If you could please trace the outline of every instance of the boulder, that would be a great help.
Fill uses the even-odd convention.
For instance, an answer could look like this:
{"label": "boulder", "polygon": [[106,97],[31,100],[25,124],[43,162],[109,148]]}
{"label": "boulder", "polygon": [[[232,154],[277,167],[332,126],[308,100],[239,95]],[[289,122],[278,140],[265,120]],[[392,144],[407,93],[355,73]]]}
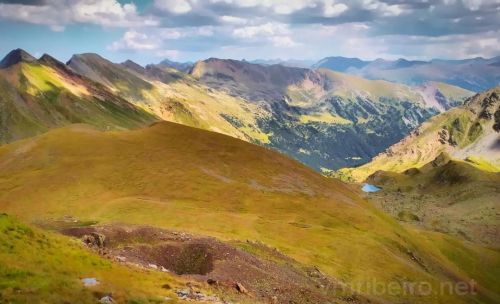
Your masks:
{"label": "boulder", "polygon": [[93,232],[92,233],[82,236],[82,240],[87,246],[92,247],[103,248],[105,244],[105,237],[104,235]]}
{"label": "boulder", "polygon": [[237,282],[236,281],[235,287],[237,291],[243,294],[247,294],[248,292],[248,291],[241,283]]}

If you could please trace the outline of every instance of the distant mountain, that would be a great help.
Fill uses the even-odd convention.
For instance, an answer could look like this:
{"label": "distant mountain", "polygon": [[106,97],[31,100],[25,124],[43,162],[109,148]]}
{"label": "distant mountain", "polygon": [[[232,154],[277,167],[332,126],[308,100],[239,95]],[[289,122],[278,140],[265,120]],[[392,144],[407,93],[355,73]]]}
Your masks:
{"label": "distant mountain", "polygon": [[127,68],[140,74],[146,73],[145,72],[145,68],[137,63],[131,60],[126,60],[126,61],[121,63],[121,65]]}
{"label": "distant mountain", "polygon": [[136,128],[145,126],[157,120],[155,116],[133,105],[124,99],[115,95],[102,85],[80,75],[76,73],[61,62],[46,54],[37,60],[26,52],[18,49],[11,52],[2,60],[2,67],[0,71],[0,144],[35,135],[53,128],[75,123],[87,123],[104,130],[113,129]]}
{"label": "distant mountain", "polygon": [[500,172],[500,86],[496,88],[480,93],[466,100],[463,106],[451,109],[427,121],[405,138],[376,157],[370,162],[357,168],[339,170],[346,177],[350,177],[357,181],[361,181],[378,170],[390,171],[399,173],[414,167],[418,168],[430,162],[443,152],[450,154],[454,158],[466,161],[482,170]]}
{"label": "distant mountain", "polygon": [[340,57],[329,57],[325,58],[314,64],[311,67],[315,69],[320,68],[326,68],[334,71],[345,72],[351,69],[357,69],[362,68],[370,63],[369,61],[364,61],[357,58],[352,58]]}
{"label": "distant mountain", "polygon": [[289,67],[309,68],[316,62],[313,60],[306,60],[290,59],[286,60],[278,59],[272,59],[268,60],[262,59],[259,59],[255,60],[247,61],[250,63],[266,65],[273,65],[277,64]]}
{"label": "distant mountain", "polygon": [[385,80],[412,85],[420,85],[430,81],[434,81],[446,83],[477,92],[489,89],[500,84],[500,68],[498,64],[500,57],[490,58],[492,59],[477,58],[461,60],[444,60],[436,59],[429,61],[410,61],[403,59],[399,59],[394,61],[379,59],[372,61],[363,61],[356,58],[334,57],[328,57],[313,65],[314,68],[327,68],[336,71],[346,72],[355,75],[370,79],[378,79]]}
{"label": "distant mountain", "polygon": [[172,68],[182,72],[188,72],[192,67],[194,63],[190,62],[177,62],[166,59],[162,61],[157,65],[164,67]]}
{"label": "distant mountain", "polygon": [[[346,164],[363,164],[385,148],[398,141],[422,122],[441,111],[459,103],[466,97],[473,95],[469,91],[443,84],[431,83],[418,87],[411,87],[384,81],[373,81],[324,69],[313,70],[273,65],[268,66],[233,60],[224,60],[213,58],[196,63],[191,71],[191,75],[207,86],[245,100],[250,104],[255,105],[264,110],[265,115],[256,117],[257,126],[266,136],[266,144],[294,157],[314,168],[325,171],[342,167]],[[226,116],[228,121],[238,128],[244,126],[237,117]]]}

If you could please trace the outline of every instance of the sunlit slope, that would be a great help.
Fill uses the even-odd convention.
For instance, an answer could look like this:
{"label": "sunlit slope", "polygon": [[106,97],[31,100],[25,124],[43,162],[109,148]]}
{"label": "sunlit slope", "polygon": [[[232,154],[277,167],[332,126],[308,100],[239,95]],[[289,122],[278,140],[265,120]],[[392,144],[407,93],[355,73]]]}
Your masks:
{"label": "sunlit slope", "polygon": [[411,134],[376,157],[369,163],[360,167],[352,169],[344,169],[340,171],[344,176],[351,177],[355,180],[361,181],[374,172],[378,170],[401,172],[413,167],[420,167],[435,159],[440,153],[445,152],[458,159],[466,160],[483,170],[496,172],[500,170],[500,87],[476,95],[468,99],[463,106],[449,110],[431,119],[423,124]]}
{"label": "sunlit slope", "polygon": [[[12,217],[0,213],[0,303],[97,303],[103,296],[111,294],[118,303],[163,303],[165,297],[174,298],[173,291],[165,290],[161,285],[168,284],[173,286],[183,284],[177,281],[170,275],[158,272],[151,272],[118,265],[103,258],[85,248],[79,240],[71,239],[25,225]],[[80,280],[84,278],[96,278],[100,284],[93,287],[85,287]]]}
{"label": "sunlit slope", "polygon": [[[332,276],[362,292],[396,302],[427,303],[469,303],[473,299],[487,303],[498,301],[498,286],[494,285],[498,275],[498,252],[457,242],[440,236],[421,235],[407,230],[373,208],[345,185],[335,180],[325,178],[302,165],[275,152],[226,136],[170,123],[159,123],[147,129],[121,132],[99,132],[87,126],[74,126],[55,130],[34,138],[17,142],[0,148],[0,209],[29,221],[73,215],[79,218],[108,222],[142,223],[211,235],[222,239],[257,240],[274,247],[308,265],[315,265]],[[394,281],[427,282],[436,289],[444,281],[468,281],[472,279],[478,282],[478,294],[461,297],[449,295],[418,296],[403,293],[400,284],[395,294],[375,295],[368,285],[374,280],[386,283]],[[449,259],[448,252],[458,252]]]}
{"label": "sunlit slope", "polygon": [[[74,55],[67,64],[71,69],[104,85],[118,95],[151,113],[165,120],[225,134],[251,142],[268,143],[267,135],[260,130],[256,120],[267,116],[266,112],[256,105],[248,103],[237,96],[231,96],[221,91],[212,90],[198,82],[188,75],[171,68],[160,65],[149,65],[145,68],[131,61],[120,64],[113,63],[96,54],[89,53]],[[238,125],[234,125],[232,121],[239,121]]]}
{"label": "sunlit slope", "polygon": [[45,54],[40,60],[12,62],[8,67],[0,69],[0,144],[39,134],[53,128],[75,123],[89,123],[103,130],[112,129],[127,129],[145,126],[157,120],[155,116],[131,104],[125,100],[113,94],[102,86],[70,71],[61,63]]}

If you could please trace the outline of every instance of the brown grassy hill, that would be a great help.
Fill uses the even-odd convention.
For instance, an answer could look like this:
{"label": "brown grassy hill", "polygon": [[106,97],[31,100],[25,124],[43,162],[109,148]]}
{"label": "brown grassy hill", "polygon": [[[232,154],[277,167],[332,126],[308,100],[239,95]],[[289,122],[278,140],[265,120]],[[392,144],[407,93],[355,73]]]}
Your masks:
{"label": "brown grassy hill", "polygon": [[[40,136],[0,147],[0,208],[27,221],[43,222],[67,216],[104,223],[121,222],[132,224],[145,224],[216,237],[222,240],[259,241],[276,248],[304,265],[315,266],[337,280],[368,296],[396,303],[468,303],[472,301],[494,303],[500,298],[497,284],[499,256],[497,251],[462,242],[448,236],[405,228],[375,209],[344,184],[321,176],[308,168],[273,151],[222,135],[170,123],[159,123],[151,127],[137,131],[101,132],[83,125],[54,130]],[[477,282],[473,293],[462,296],[445,293],[421,295],[405,291],[409,283],[428,282],[435,291],[444,283],[472,282]],[[384,284],[395,282],[394,292],[378,294],[371,284],[375,281]]]}

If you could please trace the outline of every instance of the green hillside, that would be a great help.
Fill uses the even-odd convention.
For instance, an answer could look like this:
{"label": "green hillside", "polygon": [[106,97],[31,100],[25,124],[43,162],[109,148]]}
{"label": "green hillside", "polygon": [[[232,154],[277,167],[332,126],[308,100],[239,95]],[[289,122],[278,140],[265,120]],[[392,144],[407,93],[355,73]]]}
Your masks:
{"label": "green hillside", "polygon": [[[54,130],[40,136],[0,147],[0,209],[29,222],[43,222],[68,216],[104,224],[116,222],[150,225],[216,237],[222,240],[258,241],[275,248],[302,264],[317,267],[326,274],[369,297],[395,303],[497,303],[500,295],[497,284],[500,257],[498,251],[463,242],[449,236],[406,228],[374,208],[348,186],[335,180],[325,178],[304,166],[277,153],[230,137],[170,123],[159,123],[151,127],[135,131],[101,132],[87,126],[75,126]],[[408,283],[428,282],[434,291],[444,284],[453,283],[477,281],[474,292],[463,295],[445,293],[417,294],[404,291]],[[373,290],[372,282],[393,283],[394,292],[380,294]]]}
{"label": "green hillside", "polygon": [[[0,303],[95,303],[107,295],[112,294],[113,299],[120,303],[165,303],[164,299],[168,297],[172,299],[171,303],[175,303],[176,296],[173,291],[164,289],[162,285],[182,286],[184,282],[165,273],[136,270],[115,263],[101,257],[85,248],[79,241],[58,235],[22,224],[13,217],[0,213]],[[100,284],[86,288],[81,280],[85,278],[96,278]]]}
{"label": "green hillside", "polygon": [[[50,129],[74,123],[87,123],[95,126],[103,130],[114,129],[131,129],[145,126],[159,119],[151,114],[114,95],[104,87],[71,71],[63,64],[45,54],[40,60],[9,62],[12,64],[0,69],[0,130],[0,144],[42,133]],[[12,52],[22,52],[20,49]]]}

